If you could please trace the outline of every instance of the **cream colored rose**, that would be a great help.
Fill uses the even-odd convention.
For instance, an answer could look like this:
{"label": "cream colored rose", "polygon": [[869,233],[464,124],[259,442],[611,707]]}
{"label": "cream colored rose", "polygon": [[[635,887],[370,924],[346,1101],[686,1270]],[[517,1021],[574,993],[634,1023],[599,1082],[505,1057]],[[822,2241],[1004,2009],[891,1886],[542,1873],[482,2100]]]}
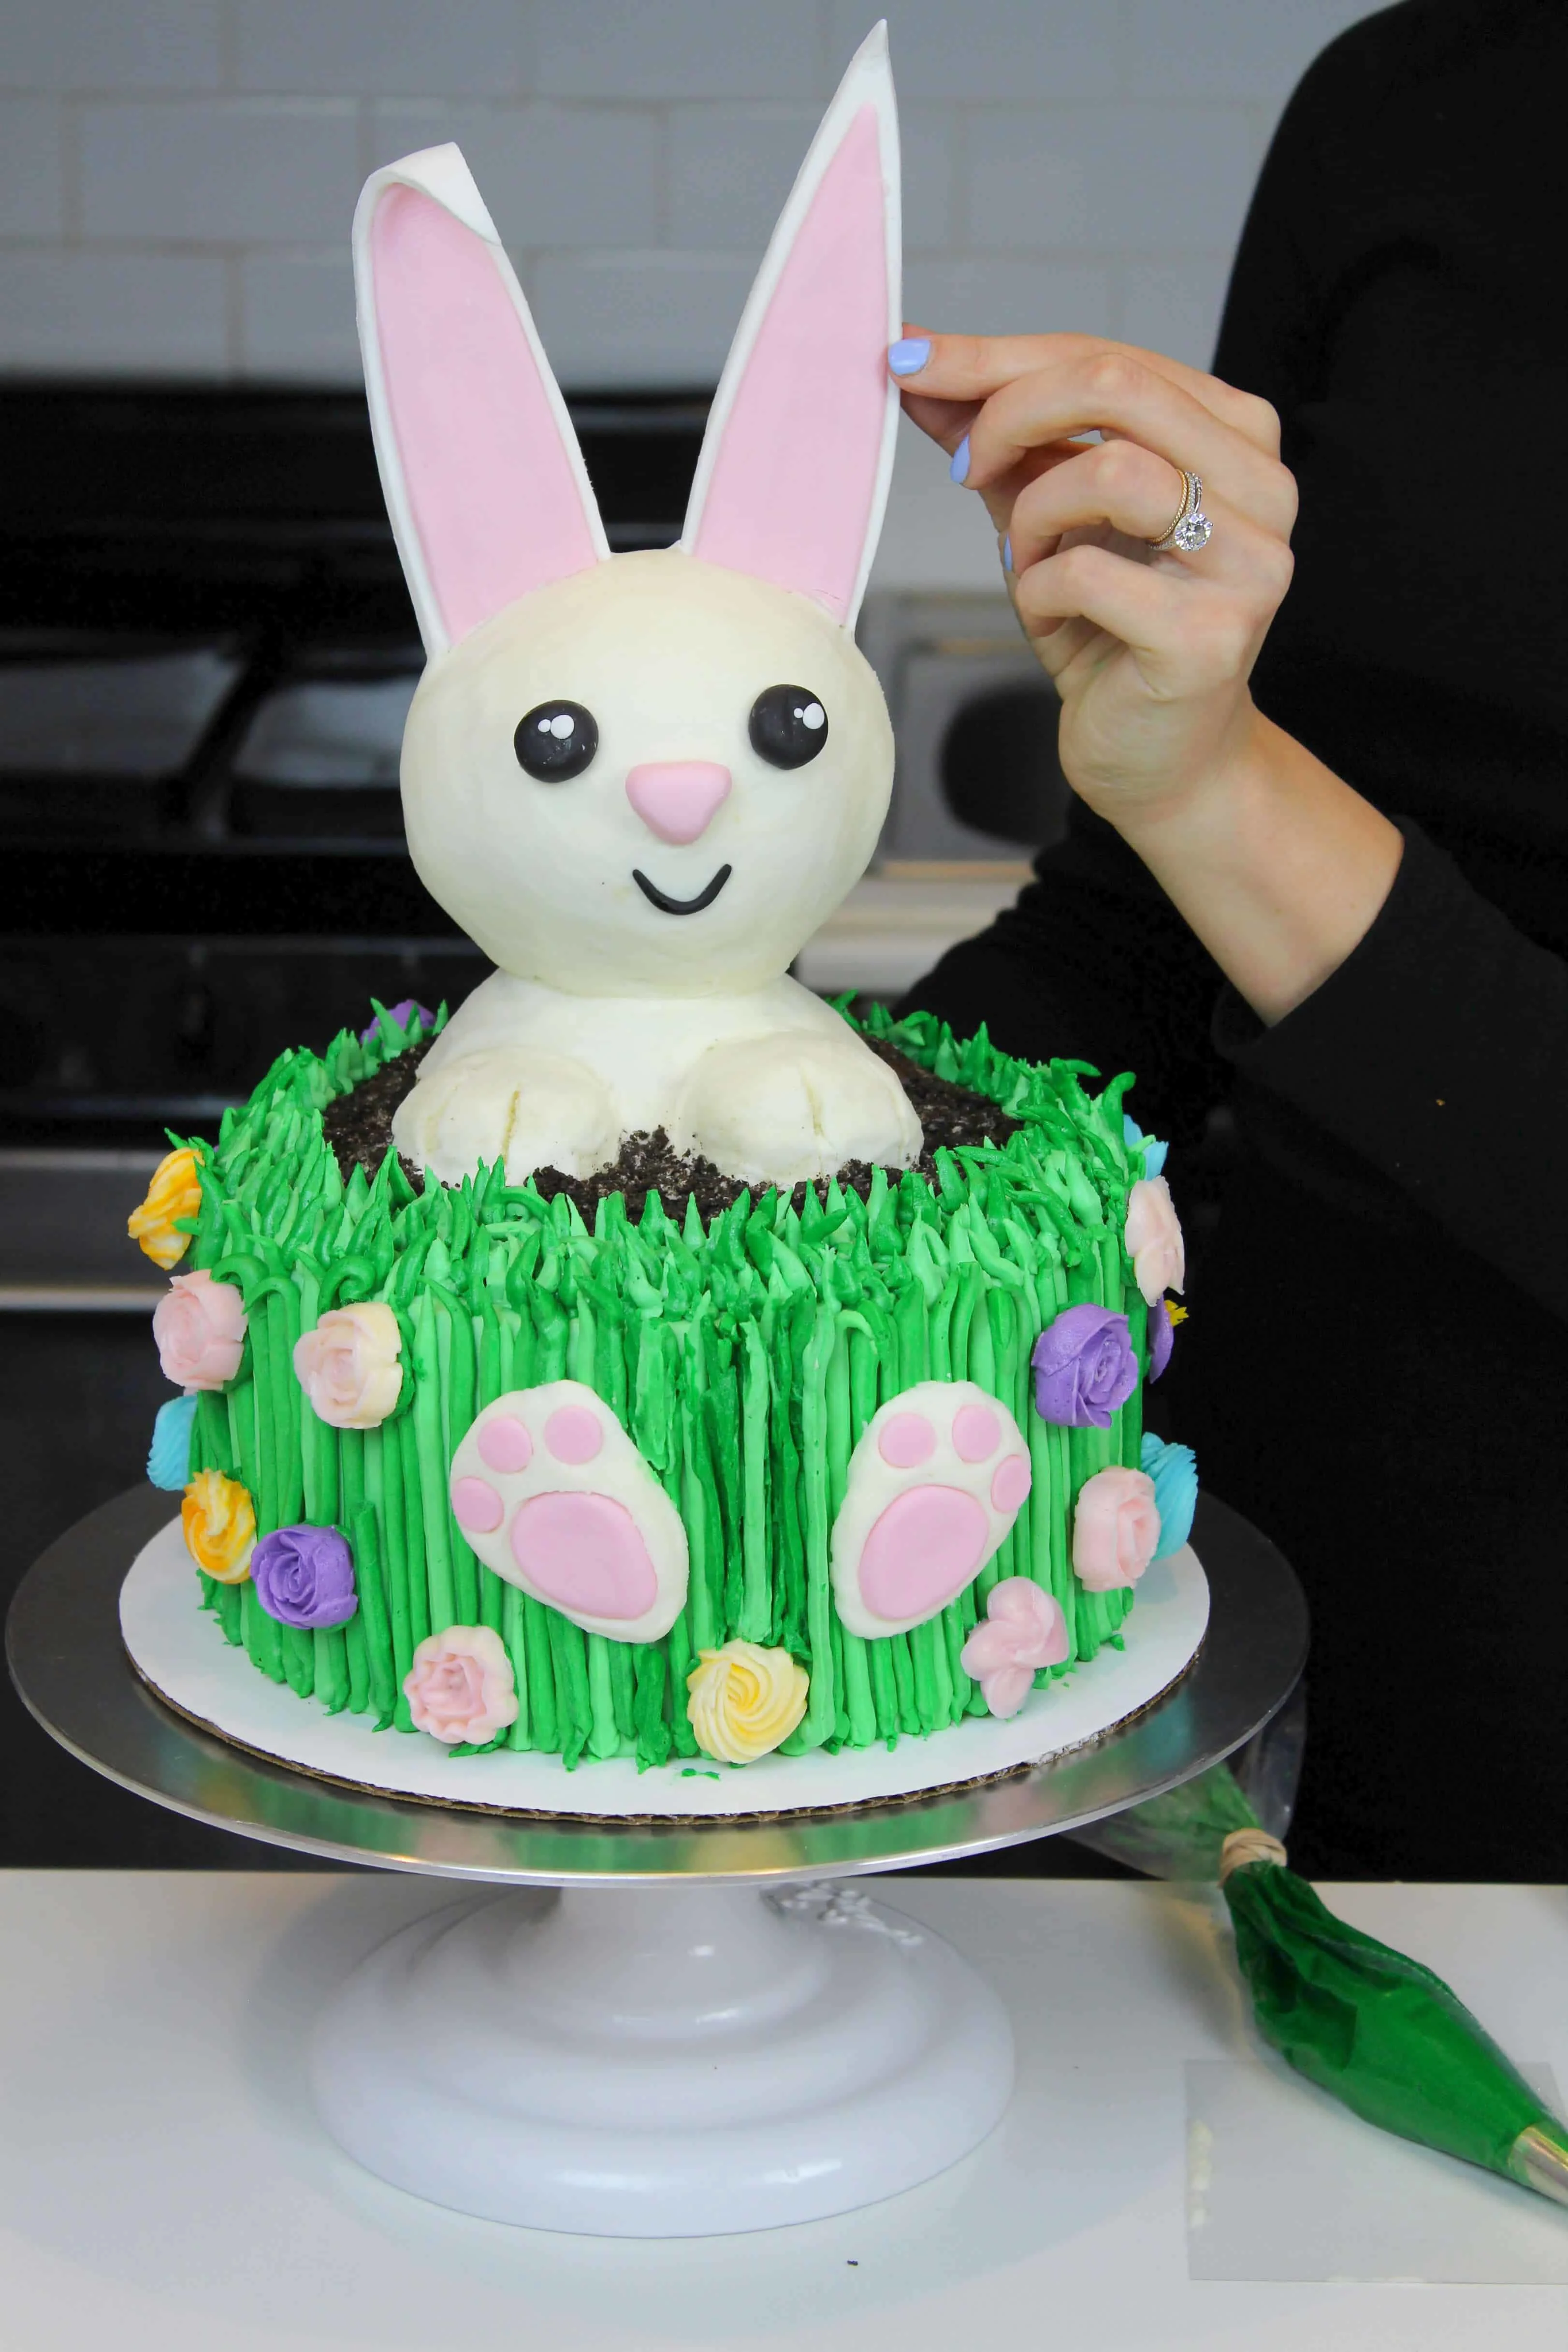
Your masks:
{"label": "cream colored rose", "polygon": [[1138,1286],[1146,1302],[1152,1305],[1169,1288],[1181,1293],[1184,1285],[1184,1247],[1181,1228],[1164,1177],[1136,1181],[1129,1194],[1123,1245],[1132,1261]]}
{"label": "cream colored rose", "polygon": [[700,1748],[717,1759],[734,1764],[747,1764],[773,1750],[799,1725],[807,1706],[809,1675],[783,1648],[765,1648],[742,1640],[733,1640],[719,1649],[700,1651],[700,1664],[688,1678],[689,1719]]}
{"label": "cream colored rose", "polygon": [[333,1427],[362,1430],[378,1427],[396,1406],[402,1387],[401,1335],[395,1310],[382,1302],[369,1302],[330,1309],[296,1343],[293,1354],[295,1374],[319,1419]]}

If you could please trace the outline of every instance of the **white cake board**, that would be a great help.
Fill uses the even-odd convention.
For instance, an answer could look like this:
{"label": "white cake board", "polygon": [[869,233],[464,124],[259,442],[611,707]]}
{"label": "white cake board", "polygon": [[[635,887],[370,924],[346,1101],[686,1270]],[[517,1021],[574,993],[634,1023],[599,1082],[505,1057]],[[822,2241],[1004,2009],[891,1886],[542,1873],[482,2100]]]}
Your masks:
{"label": "white cake board", "polygon": [[247,1749],[349,1786],[440,1804],[590,1819],[685,1819],[786,1813],[869,1804],[964,1785],[1037,1764],[1101,1737],[1149,1706],[1181,1676],[1199,1650],[1208,1621],[1208,1582],[1190,1547],[1152,1566],[1142,1580],[1120,1651],[1110,1647],[1048,1689],[1035,1691],[1013,1719],[970,1718],[929,1738],[903,1737],[896,1746],[765,1759],[740,1769],[687,1759],[639,1773],[632,1759],[587,1759],[568,1773],[556,1757],[501,1750],[456,1759],[426,1735],[374,1732],[363,1717],[328,1714],[259,1673],[244,1651],[227,1644],[214,1613],[200,1609],[195,1574],[176,1517],[143,1547],[124,1580],[120,1604],[121,1633],[132,1661],[145,1681],[182,1714]]}

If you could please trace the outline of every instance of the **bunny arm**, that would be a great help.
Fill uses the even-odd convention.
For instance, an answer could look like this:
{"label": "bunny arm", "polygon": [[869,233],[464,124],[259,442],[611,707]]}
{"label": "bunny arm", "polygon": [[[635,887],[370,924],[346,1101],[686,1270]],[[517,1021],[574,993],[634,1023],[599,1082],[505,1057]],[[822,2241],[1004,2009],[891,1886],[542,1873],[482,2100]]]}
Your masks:
{"label": "bunny arm", "polygon": [[479,1160],[505,1157],[509,1181],[521,1181],[538,1166],[585,1175],[613,1160],[626,1134],[664,1127],[676,1148],[701,1153],[742,1181],[786,1184],[832,1173],[852,1158],[903,1168],[919,1158],[922,1131],[895,1076],[829,1006],[788,977],[745,994],[710,998],[582,997],[497,971],[459,1009],[424,1062],[417,1085],[398,1108],[393,1129],[398,1149],[448,1183],[472,1172]]}

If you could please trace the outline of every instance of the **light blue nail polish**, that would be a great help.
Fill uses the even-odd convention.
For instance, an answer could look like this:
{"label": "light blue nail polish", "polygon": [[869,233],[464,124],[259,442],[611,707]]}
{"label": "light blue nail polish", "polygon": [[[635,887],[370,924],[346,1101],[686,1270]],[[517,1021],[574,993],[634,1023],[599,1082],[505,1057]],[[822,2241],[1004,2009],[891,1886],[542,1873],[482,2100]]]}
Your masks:
{"label": "light blue nail polish", "polygon": [[970,462],[970,438],[966,433],[953,453],[950,467],[951,479],[954,484],[961,485],[966,481]]}
{"label": "light blue nail polish", "polygon": [[1005,571],[1010,574],[1013,571],[1013,559],[1010,534],[1005,536],[1002,553]]}
{"label": "light blue nail polish", "polygon": [[888,362],[890,371],[900,377],[918,372],[925,366],[930,358],[931,344],[930,338],[905,338],[893,342],[889,350]]}

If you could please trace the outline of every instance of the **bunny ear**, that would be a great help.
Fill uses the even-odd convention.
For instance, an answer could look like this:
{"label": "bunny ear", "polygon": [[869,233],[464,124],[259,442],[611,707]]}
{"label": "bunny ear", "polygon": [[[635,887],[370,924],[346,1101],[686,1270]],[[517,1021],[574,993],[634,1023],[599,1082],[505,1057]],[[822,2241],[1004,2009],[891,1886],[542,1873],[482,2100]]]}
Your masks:
{"label": "bunny ear", "polygon": [[773,235],[730,352],[713,404],[680,544],[696,556],[807,593],[847,626],[854,623],[881,524],[891,468],[899,396],[887,367],[887,350],[900,322],[899,143],[885,25],[879,24],[857,53],[815,139]]}
{"label": "bunny ear", "polygon": [[376,453],[393,529],[427,651],[433,656],[526,592],[603,561],[609,551],[576,439],[518,281],[459,149],[450,143],[415,153],[371,176],[356,209],[353,239],[359,329]]}

